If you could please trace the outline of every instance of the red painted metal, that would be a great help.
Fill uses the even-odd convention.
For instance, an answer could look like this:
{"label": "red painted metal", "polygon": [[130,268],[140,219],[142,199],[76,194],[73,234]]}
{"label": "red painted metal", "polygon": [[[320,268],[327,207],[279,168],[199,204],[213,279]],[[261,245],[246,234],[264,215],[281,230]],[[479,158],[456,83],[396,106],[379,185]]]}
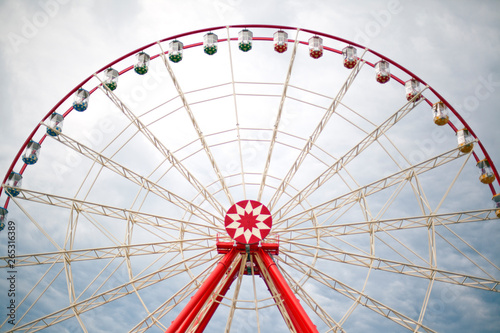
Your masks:
{"label": "red painted metal", "polygon": [[[293,327],[297,329],[298,325],[294,316],[288,316],[292,322]],[[271,289],[269,286],[269,283],[266,278],[263,277],[264,283],[265,283],[269,291],[273,297],[277,296],[272,294]],[[279,311],[282,316],[283,320],[286,321],[285,316],[285,315],[282,311],[281,307],[277,306],[277,307]],[[286,303],[283,303],[284,308],[285,306],[285,310],[287,313],[291,313],[290,312],[289,308]],[[259,268],[260,270],[263,268]]]}
{"label": "red painted metal", "polygon": [[195,294],[166,331],[166,333],[184,333],[193,321],[219,282],[223,277],[239,252],[237,249],[233,249],[224,256],[217,265],[214,270],[204,282]]}
{"label": "red painted metal", "polygon": [[[277,253],[276,248],[279,248],[279,243],[264,243],[248,245],[231,242],[227,242],[219,241],[219,235],[217,238],[217,245],[218,253],[225,254],[214,270],[204,282],[195,294],[167,330],[166,333],[182,333],[186,332],[193,322],[199,326],[193,331],[197,333],[203,332],[219,305],[224,295],[226,294],[238,273],[238,268],[234,269],[230,276],[228,276],[217,296],[209,302],[209,298],[213,293],[228,270],[233,265],[239,265],[245,257],[236,258],[237,254],[249,254],[260,259],[268,272],[270,277],[270,282],[260,273],[269,289],[269,283],[272,283],[276,288],[280,298],[295,330],[299,333],[313,333],[318,332],[316,327],[312,322],[275,264],[271,258],[270,253]],[[208,307],[206,313],[202,313],[203,306]],[[257,263],[260,260],[253,260]],[[261,271],[261,267],[257,267]]]}
{"label": "red painted metal", "polygon": [[211,304],[209,305],[210,307],[203,317],[204,318],[197,318],[197,321],[201,319],[201,321],[199,325],[195,331],[195,333],[200,333],[204,331],[209,322],[213,316],[223,298],[226,294],[233,282],[239,270],[235,269],[225,282],[220,291],[219,294]]}
{"label": "red painted metal", "polygon": [[263,249],[259,248],[256,253],[260,258],[270,274],[270,278],[283,298],[284,303],[291,318],[296,325],[296,329],[298,333],[308,333],[319,332],[311,320],[290,288],[274,262],[268,253],[266,253]]}
{"label": "red painted metal", "polygon": [[[268,242],[263,241],[257,244],[252,244],[248,247],[250,252],[255,252],[260,246],[264,251],[273,255],[279,255],[279,238],[277,235],[273,235],[268,238]],[[217,250],[218,254],[225,254],[235,248],[241,252],[245,252],[247,248],[244,244],[235,242],[231,240],[231,241],[222,240],[222,237],[219,233],[217,236]]]}

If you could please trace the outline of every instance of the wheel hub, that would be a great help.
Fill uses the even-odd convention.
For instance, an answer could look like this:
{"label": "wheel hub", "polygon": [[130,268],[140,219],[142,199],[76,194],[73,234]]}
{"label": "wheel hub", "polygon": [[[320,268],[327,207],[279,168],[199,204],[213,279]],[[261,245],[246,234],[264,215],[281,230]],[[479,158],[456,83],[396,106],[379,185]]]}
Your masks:
{"label": "wheel hub", "polygon": [[225,218],[225,227],[228,234],[234,241],[244,244],[253,244],[261,241],[270,233],[272,226],[272,217],[268,208],[258,201],[250,200],[243,200],[233,205],[227,212]]}

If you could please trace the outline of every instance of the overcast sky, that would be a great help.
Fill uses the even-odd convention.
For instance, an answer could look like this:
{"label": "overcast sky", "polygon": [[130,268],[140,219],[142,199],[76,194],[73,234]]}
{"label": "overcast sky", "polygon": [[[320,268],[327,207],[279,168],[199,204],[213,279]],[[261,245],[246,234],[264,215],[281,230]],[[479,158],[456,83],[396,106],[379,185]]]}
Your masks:
{"label": "overcast sky", "polygon": [[[434,88],[455,107],[478,136],[496,165],[500,167],[499,139],[500,112],[500,67],[498,59],[500,52],[500,1],[406,1],[400,0],[354,1],[250,1],[236,0],[194,1],[190,0],[176,1],[96,1],[42,0],[38,1],[0,0],[0,171],[3,177],[19,149],[37,123],[58,101],[85,78],[115,59],[146,44],[180,33],[215,26],[235,24],[274,24],[310,29],[341,37],[367,46],[406,67]],[[496,294],[486,296],[475,304],[494,304],[494,308],[483,312],[484,318],[457,318],[448,311],[436,331],[471,332],[471,327],[455,327],[452,322],[463,320],[464,325],[481,322],[481,329],[475,332],[494,332],[499,328],[492,323],[498,323],[500,298]],[[485,194],[480,197],[485,203],[480,208],[490,207],[491,192],[484,186]],[[352,332],[360,332],[363,326],[352,326]],[[0,206],[4,203],[5,195],[1,195]],[[5,293],[1,291],[2,308]]]}

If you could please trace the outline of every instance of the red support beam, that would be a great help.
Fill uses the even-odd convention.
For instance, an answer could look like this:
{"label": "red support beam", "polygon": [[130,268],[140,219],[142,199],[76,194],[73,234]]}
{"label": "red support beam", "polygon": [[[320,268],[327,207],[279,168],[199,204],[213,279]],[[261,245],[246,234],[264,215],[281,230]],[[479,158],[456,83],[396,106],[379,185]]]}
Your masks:
{"label": "red support beam", "polygon": [[195,294],[166,331],[166,333],[185,333],[187,329],[193,321],[215,288],[222,279],[236,256],[240,252],[235,248],[234,248],[226,254],[224,256],[219,262],[212,273],[209,276],[203,283]]}
{"label": "red support beam", "polygon": [[268,272],[272,281],[280,293],[290,317],[293,317],[293,322],[297,325],[295,328],[298,333],[317,333],[318,331],[316,327],[311,320],[292,291],[276,265],[268,253],[266,253],[261,247],[257,251],[257,255],[259,256]]}
{"label": "red support beam", "polygon": [[[268,289],[268,290],[273,297],[277,296],[276,295],[274,295],[270,288],[269,283],[265,277],[264,275],[261,275]],[[291,321],[293,327],[296,328],[299,326],[294,316],[289,316],[289,318]],[[286,303],[283,302],[284,310],[287,314],[290,314],[291,313],[289,308]],[[286,317],[282,310],[283,309],[279,306],[277,306],[277,307],[279,311],[282,316],[283,319],[286,323]],[[262,268],[260,267],[259,268],[262,272]],[[275,299],[276,303],[277,302],[279,301]],[[279,294],[278,296],[282,294],[279,292]]]}
{"label": "red support beam", "polygon": [[[237,266],[228,276],[231,265],[236,265],[241,262],[235,259],[239,253],[244,253],[250,249],[245,249],[232,245],[231,249],[223,242],[218,243],[218,251],[224,253],[223,257],[219,262],[213,271],[203,283],[195,294],[166,331],[166,333],[185,333],[193,323],[199,323],[194,332],[199,333],[203,332],[217,309],[220,302],[229,289],[238,273]],[[317,329],[303,308],[295,295],[280,272],[270,255],[276,251],[271,245],[269,248],[259,247],[252,247],[250,251],[252,255],[260,259],[259,270],[265,269],[268,273],[268,278],[262,276],[269,288],[269,282],[273,284],[278,292],[286,312],[291,321],[291,324],[297,333],[318,333]],[[225,277],[225,280],[219,292],[211,302],[207,302],[219,284]],[[202,310],[205,305],[207,311],[202,316]],[[273,246],[279,246],[276,242]],[[242,256],[241,260],[246,260]]]}
{"label": "red support beam", "polygon": [[[235,277],[239,270],[238,268],[233,270],[232,274],[230,275],[221,289],[218,296],[215,299],[209,306],[211,307],[209,309],[202,319],[199,325],[195,332],[195,333],[199,333],[203,332],[206,327],[213,316],[223,298],[227,292],[234,281]],[[247,260],[243,258],[242,260]]]}

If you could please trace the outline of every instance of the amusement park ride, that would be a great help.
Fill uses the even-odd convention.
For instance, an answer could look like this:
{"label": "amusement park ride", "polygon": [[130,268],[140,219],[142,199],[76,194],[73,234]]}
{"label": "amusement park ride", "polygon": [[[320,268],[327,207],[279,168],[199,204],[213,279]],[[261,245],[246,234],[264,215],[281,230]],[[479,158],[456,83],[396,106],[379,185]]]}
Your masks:
{"label": "amusement park ride", "polygon": [[[439,93],[407,69],[379,53],[338,37],[306,29],[264,25],[238,25],[198,30],[148,44],[106,65],[69,92],[38,124],[19,151],[1,184],[7,197],[0,211],[0,230],[6,227],[9,203],[15,202],[16,211],[33,224],[32,235],[43,235],[47,244],[19,252],[11,266],[8,256],[1,258],[4,266],[33,276],[16,306],[19,312],[15,324],[0,323],[3,329],[27,332],[62,327],[69,321],[86,333],[91,311],[113,313],[112,305],[124,298],[139,307],[140,319],[133,325],[123,320],[128,331],[204,332],[223,304],[229,333],[240,302],[251,303],[260,333],[259,313],[273,306],[291,332],[341,332],[362,306],[397,327],[416,332],[434,332],[424,320],[435,282],[495,293],[499,291],[498,267],[462,238],[453,245],[440,230],[500,218],[500,196],[494,187],[499,175],[483,144],[463,118]],[[61,145],[89,161],[86,171],[66,177],[71,185],[74,178],[83,178],[75,193],[48,191],[50,184],[31,182],[37,189],[23,188],[22,181],[28,166],[47,167],[40,153],[47,140],[51,148]],[[405,141],[391,140],[388,133],[415,109],[428,111],[431,126],[449,127],[457,139],[438,154],[413,161],[406,155]],[[369,295],[370,281],[378,271],[424,282],[419,315],[409,316]],[[404,93],[394,99],[397,112],[382,116],[355,111],[348,103],[363,106],[363,99],[345,100],[365,64],[374,69],[368,84],[395,82],[404,86]],[[123,124],[108,143],[88,144],[78,136],[79,125],[65,131],[68,115],[87,111],[92,96],[98,103],[113,105]],[[132,107],[120,93],[117,80],[131,71],[146,79],[156,58],[167,71],[172,94],[153,105]],[[470,157],[476,162],[480,182],[490,187],[494,208],[441,212],[447,197],[454,198],[453,185],[459,181]],[[272,56],[291,55],[280,73],[282,82],[257,82],[252,75],[278,68],[255,62],[248,71],[249,78],[238,78],[237,57],[256,52],[255,42],[272,43]],[[210,72],[215,81],[203,88],[194,84],[187,89],[182,74],[213,70],[212,64],[194,71],[183,68],[184,51],[201,47],[206,55],[220,57],[222,43],[228,64],[225,80],[222,70]],[[301,62],[319,62],[328,57],[324,72],[344,73],[345,79],[333,97],[314,91],[302,80],[293,81],[292,70]],[[439,258],[440,236],[483,273],[479,276]],[[352,302],[343,307],[341,319],[329,311],[330,302],[311,295],[308,288],[314,283]],[[110,176],[131,185],[135,192],[127,199],[127,190],[112,198],[100,195],[111,189]],[[329,264],[352,268],[352,281],[362,268],[364,272],[354,287],[340,280]],[[310,113],[296,120],[297,127],[288,124],[284,112],[296,104]],[[257,109],[246,108],[247,98],[261,99],[254,105],[272,105],[275,112],[262,112],[267,121],[260,121]],[[39,210],[44,208],[57,219],[68,220],[64,237]],[[417,199],[414,208],[401,213],[398,197],[406,204],[405,183]],[[374,166],[370,148],[382,146],[373,152],[384,155],[377,177],[363,169]],[[243,300],[242,280],[253,278],[254,299]],[[229,117],[207,112],[228,109],[232,118],[226,127],[209,127]],[[403,241],[406,232],[420,235],[418,245]],[[341,71],[332,68],[331,55],[342,55]],[[257,296],[256,277],[270,297]],[[448,189],[438,197],[434,192],[436,182]],[[152,148],[156,157],[149,162],[140,160]],[[138,149],[133,143],[139,137],[148,148]],[[413,126],[419,134],[427,128],[427,119],[421,127]],[[344,120],[347,126],[329,127]],[[52,301],[63,290],[66,297]],[[389,193],[379,205],[380,193]],[[352,134],[342,132],[352,125]],[[453,166],[452,172],[440,170]],[[431,184],[424,193],[426,180]],[[287,33],[297,33],[293,40]],[[309,50],[299,55],[301,47]]]}

